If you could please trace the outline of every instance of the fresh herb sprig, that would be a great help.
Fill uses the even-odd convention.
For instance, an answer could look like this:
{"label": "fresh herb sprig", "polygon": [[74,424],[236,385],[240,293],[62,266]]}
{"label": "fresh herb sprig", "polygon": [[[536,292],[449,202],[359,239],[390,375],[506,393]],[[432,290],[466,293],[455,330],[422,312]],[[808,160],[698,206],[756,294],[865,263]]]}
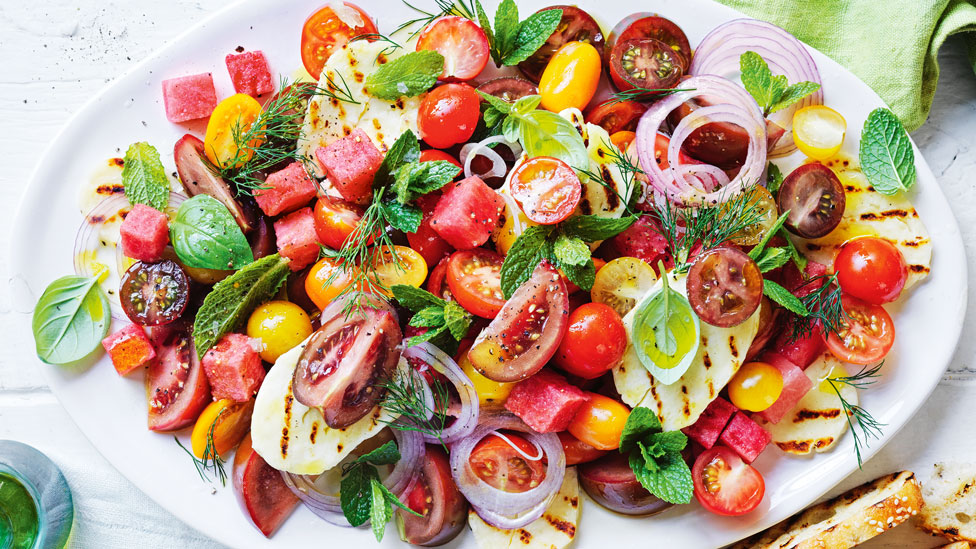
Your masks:
{"label": "fresh herb sprig", "polygon": [[433,398],[432,404],[425,397],[424,381],[420,379],[420,374],[411,369],[408,373],[400,371],[389,381],[381,383],[378,386],[386,391],[384,397],[380,403],[381,407],[397,417],[397,420],[385,422],[392,428],[407,431],[414,431],[439,439],[443,445],[441,435],[447,426],[448,417],[445,412],[450,395],[447,385],[435,378],[426,383]]}
{"label": "fresh herb sprig", "polygon": [[158,150],[147,142],[138,142],[130,145],[125,154],[122,172],[122,181],[124,186],[126,197],[132,205],[139,204],[147,205],[163,212],[169,202],[170,184],[164,167],[161,162]]}
{"label": "fresh herb sprig", "polygon": [[675,504],[685,504],[690,503],[694,487],[691,472],[681,453],[687,444],[687,436],[680,431],[664,432],[657,415],[648,408],[636,407],[629,415],[621,435],[619,451],[628,456],[629,464],[638,480],[649,492],[663,500]]}
{"label": "fresh herb sprig", "polygon": [[817,330],[822,330],[824,334],[837,333],[847,325],[847,314],[843,308],[841,299],[842,292],[837,280],[837,273],[830,275],[820,275],[812,278],[805,282],[800,288],[813,287],[812,291],[800,299],[809,314],[793,318],[791,340],[794,340],[809,336]]}
{"label": "fresh herb sprig", "polygon": [[404,0],[403,3],[408,7],[420,15],[403,23],[394,30],[391,34],[395,34],[408,29],[413,29],[409,35],[407,41],[411,40],[415,37],[432,22],[440,17],[449,16],[458,16],[467,18],[472,20],[476,19],[475,5],[466,3],[465,0],[435,0],[436,9],[433,11],[429,11],[419,8]]}
{"label": "fresh herb sprig", "polygon": [[764,117],[793,105],[807,96],[819,90],[821,86],[816,83],[807,81],[789,84],[786,75],[773,75],[766,61],[758,53],[751,51],[747,51],[740,56],[741,79],[744,87],[753,97],[763,111]]}
{"label": "fresh herb sprig", "polygon": [[54,281],[44,290],[35,307],[32,319],[32,327],[37,356],[48,364],[65,364],[79,360],[92,353],[107,334],[112,321],[109,301],[99,285],[99,277],[85,277],[77,275],[68,275]]}
{"label": "fresh herb sprig", "polygon": [[198,458],[188,449],[181,442],[178,437],[174,436],[174,439],[177,443],[191,458],[200,478],[205,482],[212,484],[213,482],[207,472],[211,472],[214,476],[220,482],[222,486],[226,486],[227,474],[225,468],[225,463],[223,459],[216,450],[215,438],[215,429],[221,417],[229,409],[225,407],[220,410],[215,417],[210,426],[207,433],[206,442],[202,458]]}
{"label": "fresh herb sprig", "polygon": [[517,4],[514,0],[502,0],[496,10],[493,26],[479,0],[471,0],[471,7],[462,5],[469,13],[477,15],[477,19],[470,15],[464,15],[477,22],[483,29],[488,39],[492,58],[497,66],[514,66],[529,58],[541,47],[556,30],[563,16],[563,11],[557,8],[539,11],[520,22]]}
{"label": "fresh herb sprig", "polygon": [[380,52],[381,55],[388,55],[403,47],[402,45],[388,36],[378,33],[363,33],[355,36],[349,40],[350,43],[363,40],[385,43],[389,45]]}
{"label": "fresh herb sprig", "polygon": [[611,94],[611,99],[606,102],[606,105],[614,105],[618,103],[629,101],[645,101],[656,100],[678,92],[695,91],[697,88],[667,88],[657,89],[636,87],[629,90],[617,91]]}
{"label": "fresh herb sprig", "polygon": [[394,285],[391,289],[393,295],[402,306],[415,313],[409,322],[410,326],[428,329],[424,334],[411,337],[407,342],[408,347],[429,341],[449,354],[456,352],[458,344],[466,335],[474,317],[454,301],[447,301],[419,288],[406,285]]}
{"label": "fresh herb sprig", "polygon": [[882,428],[887,425],[882,423],[872,416],[869,412],[859,405],[852,404],[843,397],[841,390],[841,385],[847,385],[856,389],[866,389],[872,386],[880,376],[880,371],[884,363],[882,362],[872,367],[864,366],[859,372],[851,376],[831,377],[826,378],[832,389],[839,398],[853,436],[859,468],[863,465],[861,450],[861,446],[868,447],[871,439],[880,439],[882,435]]}
{"label": "fresh herb sprig", "polygon": [[343,476],[340,482],[340,506],[345,517],[353,527],[357,527],[369,520],[376,540],[381,541],[384,536],[387,523],[392,519],[395,506],[417,516],[421,516],[403,503],[383,485],[379,478],[377,467],[397,463],[401,457],[394,440],[389,442],[343,466]]}
{"label": "fresh herb sprig", "polygon": [[875,190],[886,195],[893,195],[900,191],[908,191],[914,184],[917,177],[914,160],[914,152],[908,135],[902,123],[894,113],[883,107],[871,112],[865,122],[859,149],[859,157],[862,171]]}
{"label": "fresh herb sprig", "polygon": [[576,170],[589,170],[590,162],[588,150],[579,131],[570,121],[556,113],[537,108],[542,100],[540,95],[525,96],[512,103],[486,93],[479,91],[480,96],[490,105],[485,111],[483,117],[486,126],[490,128],[500,126],[501,132],[509,142],[519,142],[529,157],[550,156],[560,159]]}

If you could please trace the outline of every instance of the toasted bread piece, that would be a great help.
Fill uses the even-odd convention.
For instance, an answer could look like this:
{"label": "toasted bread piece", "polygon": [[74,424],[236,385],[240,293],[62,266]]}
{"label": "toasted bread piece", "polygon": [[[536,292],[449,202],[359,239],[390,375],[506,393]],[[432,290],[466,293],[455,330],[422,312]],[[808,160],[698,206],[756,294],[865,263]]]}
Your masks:
{"label": "toasted bread piece", "polygon": [[853,547],[898,525],[919,512],[923,504],[920,484],[911,471],[904,471],[885,476],[855,488],[836,498],[808,509],[766,531],[733,545],[732,549],[845,549]]}
{"label": "toasted bread piece", "polygon": [[923,494],[926,506],[920,515],[919,527],[928,532],[943,536],[953,541],[964,541],[976,544],[976,463],[947,462],[949,463],[936,463],[932,477],[926,484]]}
{"label": "toasted bread piece", "polygon": [[963,541],[955,542],[939,547],[935,549],[971,549],[970,543]]}

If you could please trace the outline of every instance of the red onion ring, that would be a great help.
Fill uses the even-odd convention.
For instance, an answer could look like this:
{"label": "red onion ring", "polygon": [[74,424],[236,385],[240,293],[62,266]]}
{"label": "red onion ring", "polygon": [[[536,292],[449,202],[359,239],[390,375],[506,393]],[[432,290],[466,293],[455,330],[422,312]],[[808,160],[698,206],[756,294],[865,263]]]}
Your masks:
{"label": "red onion ring", "polygon": [[[461,407],[458,417],[447,427],[441,432],[439,437],[426,433],[422,435],[426,442],[435,444],[444,443],[451,443],[469,436],[473,433],[478,424],[479,412],[479,398],[472,382],[455,361],[440,349],[427,342],[414,346],[408,346],[404,342],[403,358],[421,360],[448,379],[453,384],[457,391],[461,402]],[[419,376],[422,381],[424,376]]]}
{"label": "red onion ring", "polygon": [[[504,177],[508,171],[506,163],[502,157],[490,146],[499,143],[508,147],[512,152],[514,157],[518,158],[522,152],[521,146],[517,143],[511,143],[503,136],[499,135],[487,138],[479,142],[466,144],[460,149],[459,159],[463,166],[465,178],[476,175],[482,178],[495,177]],[[486,157],[492,162],[492,169],[482,174],[472,173],[471,166],[473,159],[480,155]]]}
{"label": "red onion ring", "polygon": [[[477,427],[471,435],[454,443],[451,448],[450,459],[452,474],[459,489],[482,519],[498,528],[513,529],[522,527],[541,517],[561,487],[565,475],[566,465],[564,452],[557,436],[553,433],[538,434],[510,413],[482,413]],[[484,438],[497,430],[519,431],[533,444],[542,449],[547,459],[547,466],[544,480],[537,486],[523,493],[510,493],[495,488],[476,475],[470,464],[470,456],[476,445]]]}
{"label": "red onion ring", "polygon": [[[805,80],[823,85],[815,62],[803,44],[787,31],[773,24],[749,18],[743,18],[730,21],[713,29],[701,42],[696,51],[688,74],[698,76],[708,74],[726,77],[739,74],[741,55],[747,51],[754,51],[765,60],[774,74],[786,76],[791,85]],[[783,156],[796,150],[791,130],[794,111],[806,106],[823,104],[823,92],[822,88],[789,108],[770,115],[770,119],[787,130],[769,153],[770,156]]]}
{"label": "red onion ring", "polygon": [[[641,166],[653,189],[673,202],[685,206],[713,205],[723,202],[759,182],[766,167],[766,131],[765,120],[755,100],[741,87],[722,77],[706,75],[689,78],[681,85],[689,90],[677,92],[654,103],[641,117],[636,134],[637,150]],[[679,152],[684,142],[696,128],[712,122],[728,122],[742,127],[750,137],[746,160],[738,173],[730,181],[726,174],[717,168],[698,163],[683,164]],[[669,167],[662,171],[655,160],[655,143],[657,134],[669,113],[686,101],[698,96],[708,96],[711,102],[726,101],[697,109],[682,119],[671,136],[669,148]],[[644,202],[652,202],[646,196]]]}

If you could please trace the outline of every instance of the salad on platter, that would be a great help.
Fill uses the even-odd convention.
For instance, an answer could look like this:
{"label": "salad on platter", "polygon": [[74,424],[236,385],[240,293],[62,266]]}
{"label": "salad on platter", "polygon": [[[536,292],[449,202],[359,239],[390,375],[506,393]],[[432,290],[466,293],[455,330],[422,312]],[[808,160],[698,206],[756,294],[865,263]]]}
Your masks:
{"label": "salad on platter", "polygon": [[858,457],[886,428],[859,399],[885,374],[884,360],[895,342],[895,322],[884,306],[905,298],[930,273],[932,242],[908,195],[916,179],[913,147],[899,119],[885,108],[865,118],[856,157],[842,153],[848,122],[830,103],[815,62],[803,44],[780,27],[748,18],[720,24],[693,48],[679,25],[664,14],[634,13],[605,33],[589,12],[558,4],[527,15],[511,0],[487,7],[478,0],[436,0],[433,6],[409,6],[417,18],[382,25],[354,3],[333,0],[310,14],[299,34],[302,68],[276,79],[263,52],[239,49],[224,59],[236,93],[218,100],[211,72],[164,80],[161,109],[187,133],[172,145],[175,172],[168,174],[157,143],[137,142],[101,166],[81,194],[82,221],[74,243],[74,273],[51,282],[36,305],[33,328],[38,357],[51,364],[77,363],[103,348],[120,376],[145,377],[148,429],[174,438],[204,482],[232,486],[249,521],[269,538],[300,505],[331,525],[370,528],[379,541],[392,521],[401,539],[412,545],[442,546],[469,528],[479,547],[565,547],[575,539],[584,499],[637,520],[667,520],[669,510],[691,505],[728,517],[756,513],[765,496],[764,470],[752,464],[765,451],[790,456],[829,452],[848,435]]}

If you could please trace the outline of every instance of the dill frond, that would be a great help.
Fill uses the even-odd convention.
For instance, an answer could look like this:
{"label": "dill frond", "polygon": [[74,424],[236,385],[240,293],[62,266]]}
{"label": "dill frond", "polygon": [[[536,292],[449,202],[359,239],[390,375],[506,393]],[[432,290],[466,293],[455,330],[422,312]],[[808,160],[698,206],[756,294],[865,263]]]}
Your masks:
{"label": "dill frond", "polygon": [[227,408],[222,408],[214,419],[209,428],[204,453],[202,459],[198,458],[188,449],[184,446],[178,438],[174,435],[174,439],[177,443],[191,458],[200,478],[205,482],[212,483],[207,471],[211,471],[220,482],[222,486],[226,486],[227,474],[224,466],[225,462],[216,450],[214,438],[216,426],[220,418],[227,410]]}
{"label": "dill frond", "polygon": [[606,105],[613,105],[627,101],[646,101],[659,99],[678,92],[691,91],[695,91],[695,88],[682,88],[674,89],[670,88],[658,89],[642,88],[638,87],[630,90],[620,91],[612,93],[612,99],[606,102]]}
{"label": "dill frond", "polygon": [[612,163],[617,167],[624,181],[624,190],[622,194],[604,179],[603,174],[594,172],[590,170],[579,170],[591,179],[597,182],[615,195],[621,203],[625,204],[628,213],[633,215],[637,214],[634,207],[639,196],[637,192],[640,186],[636,176],[645,172],[626,153],[611,143],[603,139],[603,145]]}
{"label": "dill frond", "polygon": [[826,380],[839,398],[853,436],[859,468],[863,465],[861,447],[868,447],[871,439],[880,439],[883,433],[881,428],[887,425],[880,422],[861,406],[849,403],[842,395],[840,389],[840,385],[847,385],[859,389],[865,389],[876,383],[883,362],[869,368],[865,366],[854,376],[828,377]]}
{"label": "dill frond", "polygon": [[447,386],[436,378],[427,384],[433,395],[433,407],[424,396],[424,380],[420,379],[420,374],[412,370],[406,373],[399,372],[389,381],[378,385],[386,391],[380,406],[391,413],[400,416],[397,420],[387,423],[393,429],[415,431],[440,439],[441,434],[447,426],[447,416],[444,412],[449,399],[449,392]]}
{"label": "dill frond", "polygon": [[811,315],[794,318],[792,327],[791,342],[808,336],[818,329],[823,330],[825,334],[837,333],[847,326],[847,315],[842,306],[842,292],[837,280],[837,273],[830,275],[821,275],[810,279],[800,287],[820,285],[813,291],[800,299]]}
{"label": "dill frond", "polygon": [[355,41],[366,40],[388,43],[389,45],[380,52],[381,55],[388,55],[401,48],[402,48],[402,45],[385,35],[378,33],[365,33],[355,36],[349,40],[350,43]]}
{"label": "dill frond", "polygon": [[473,0],[467,3],[463,0],[435,0],[436,8],[434,11],[430,12],[415,6],[405,0],[402,2],[408,7],[419,14],[419,16],[405,22],[396,28],[391,34],[396,34],[406,29],[415,27],[408,36],[407,41],[411,40],[421,32],[428,25],[435,20],[444,16],[459,16],[474,20],[476,19]]}

